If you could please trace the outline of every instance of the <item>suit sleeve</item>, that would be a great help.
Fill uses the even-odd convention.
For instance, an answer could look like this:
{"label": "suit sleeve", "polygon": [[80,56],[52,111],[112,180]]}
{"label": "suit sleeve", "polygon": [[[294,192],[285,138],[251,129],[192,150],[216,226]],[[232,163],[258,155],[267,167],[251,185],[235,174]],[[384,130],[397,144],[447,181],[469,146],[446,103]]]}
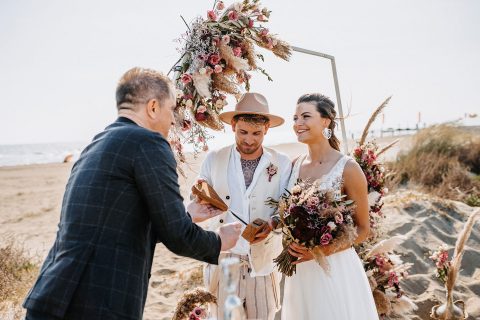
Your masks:
{"label": "suit sleeve", "polygon": [[175,160],[169,144],[164,138],[154,136],[140,143],[134,166],[135,178],[139,191],[144,198],[153,227],[158,238],[169,250],[176,254],[189,257],[212,264],[217,264],[221,246],[221,241],[218,235],[213,232],[206,231],[192,222],[190,216],[186,213],[179,187]]}

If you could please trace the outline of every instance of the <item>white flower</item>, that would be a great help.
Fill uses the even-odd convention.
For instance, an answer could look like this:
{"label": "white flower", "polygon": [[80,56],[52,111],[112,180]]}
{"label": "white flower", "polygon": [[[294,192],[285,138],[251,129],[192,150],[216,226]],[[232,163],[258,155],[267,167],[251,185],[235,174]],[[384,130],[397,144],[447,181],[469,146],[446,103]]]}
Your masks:
{"label": "white flower", "polygon": [[190,99],[188,99],[185,104],[187,108],[191,108],[193,104],[193,101]]}
{"label": "white flower", "polygon": [[334,231],[335,230],[337,226],[336,225],[333,221],[329,221],[331,222],[328,222],[327,226],[329,227],[331,231]]}
{"label": "white flower", "polygon": [[240,2],[237,2],[233,4],[233,7],[235,11],[240,12],[242,10],[243,6],[244,5]]}
{"label": "white flower", "polygon": [[386,194],[389,192],[389,189],[385,187],[384,189],[383,187],[383,193]]}
{"label": "white flower", "polygon": [[224,101],[220,99],[218,100],[217,100],[215,104],[216,108],[219,108],[220,109],[224,107]]}
{"label": "white flower", "polygon": [[176,93],[177,99],[182,97],[183,93],[183,91],[179,89],[176,89]]}
{"label": "white flower", "polygon": [[205,75],[206,73],[206,68],[200,68],[199,71],[200,76],[201,75]]}
{"label": "white flower", "polygon": [[298,194],[301,193],[302,190],[300,186],[299,185],[295,185],[292,189],[292,193],[294,194]]}
{"label": "white flower", "polygon": [[375,191],[368,193],[368,203],[370,207],[374,206],[380,198],[381,194],[376,191]]}

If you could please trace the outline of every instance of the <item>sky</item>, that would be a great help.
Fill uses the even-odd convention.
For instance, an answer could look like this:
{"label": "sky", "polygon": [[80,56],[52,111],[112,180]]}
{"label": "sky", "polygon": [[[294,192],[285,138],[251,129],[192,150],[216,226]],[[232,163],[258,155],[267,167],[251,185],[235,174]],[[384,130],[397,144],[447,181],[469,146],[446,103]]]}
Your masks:
{"label": "sky", "polygon": [[[187,1],[61,0],[1,0],[0,8],[0,107],[3,117],[0,129],[0,144],[13,144],[88,141],[116,118],[114,93],[117,81],[125,71],[134,66],[148,67],[167,72],[179,57],[174,40],[187,30],[179,15],[189,21],[211,9],[214,1],[192,0]],[[343,109],[348,116],[345,121],[348,136],[359,134],[373,110],[388,96],[394,95],[383,116],[373,127],[376,131],[382,128],[413,127],[417,124],[420,111],[421,123],[432,124],[458,119],[469,113],[479,112],[480,70],[480,0],[427,0],[301,1],[265,0],[261,3],[273,11],[267,28],[292,45],[333,55],[336,61]],[[305,92],[322,92],[336,101],[330,61],[294,52],[290,62],[284,62],[267,52],[263,65],[275,81],[269,82],[259,73],[253,74],[251,91],[263,93],[269,101],[271,112],[286,118],[286,124],[269,132],[267,142],[272,144],[296,140],[291,128],[296,99]],[[231,137],[229,128],[225,132],[215,133],[216,140],[225,141]],[[225,110],[234,108],[233,102]]]}

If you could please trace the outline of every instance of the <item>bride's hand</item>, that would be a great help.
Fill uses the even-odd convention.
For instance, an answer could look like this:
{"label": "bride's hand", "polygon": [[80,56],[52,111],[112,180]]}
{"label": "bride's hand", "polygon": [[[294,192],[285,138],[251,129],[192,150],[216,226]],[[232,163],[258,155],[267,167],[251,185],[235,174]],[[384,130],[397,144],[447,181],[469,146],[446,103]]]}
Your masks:
{"label": "bride's hand", "polygon": [[311,252],[305,247],[294,242],[289,246],[288,252],[293,256],[298,258],[298,260],[292,263],[294,264],[294,265],[314,259],[314,258]]}

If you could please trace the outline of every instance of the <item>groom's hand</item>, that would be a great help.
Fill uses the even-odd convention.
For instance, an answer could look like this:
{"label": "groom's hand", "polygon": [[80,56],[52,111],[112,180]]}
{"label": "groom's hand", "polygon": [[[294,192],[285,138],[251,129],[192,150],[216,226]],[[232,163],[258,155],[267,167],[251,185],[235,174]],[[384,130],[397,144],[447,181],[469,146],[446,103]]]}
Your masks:
{"label": "groom's hand", "polygon": [[255,235],[255,237],[251,242],[252,244],[257,243],[263,240],[268,237],[268,236],[272,230],[270,223],[266,224],[265,225],[261,231]]}
{"label": "groom's hand", "polygon": [[221,241],[221,251],[226,251],[234,247],[236,244],[239,238],[241,231],[242,226],[239,222],[236,222],[232,223],[226,224],[219,228],[218,234],[219,234]]}
{"label": "groom's hand", "polygon": [[198,203],[198,200],[194,200],[187,206],[187,210],[188,212],[191,216],[194,223],[199,223],[223,213],[222,211],[210,205],[209,205],[202,201]]}

